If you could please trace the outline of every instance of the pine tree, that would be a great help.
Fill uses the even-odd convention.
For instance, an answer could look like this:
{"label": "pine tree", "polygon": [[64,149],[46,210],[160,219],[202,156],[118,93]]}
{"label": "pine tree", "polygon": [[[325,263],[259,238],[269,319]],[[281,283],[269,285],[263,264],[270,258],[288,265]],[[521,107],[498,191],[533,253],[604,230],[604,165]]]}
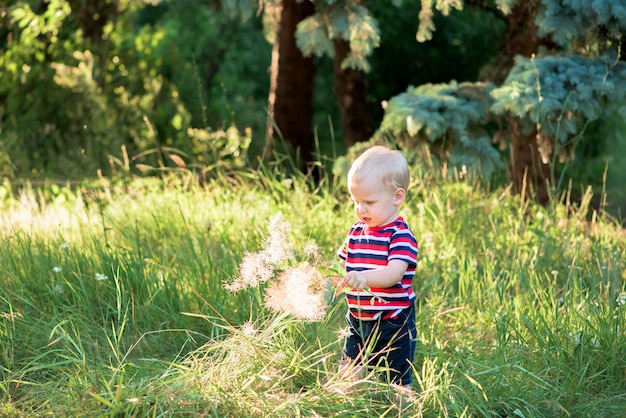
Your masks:
{"label": "pine tree", "polygon": [[[587,124],[613,110],[622,99],[625,88],[620,41],[626,30],[626,4],[621,0],[421,0],[416,38],[420,43],[430,40],[436,30],[433,19],[436,13],[446,15],[466,7],[479,7],[497,13],[508,25],[499,61],[484,72],[481,80],[473,84],[451,82],[447,84],[411,87],[404,93],[390,99],[376,137],[394,135],[402,146],[413,146],[420,141],[431,144],[441,157],[458,164],[480,166],[483,174],[489,174],[503,164],[489,141],[500,142],[503,137],[508,137],[510,173],[516,192],[529,192],[524,188],[532,185],[537,199],[544,204],[549,199],[556,176],[554,169],[556,158],[568,155],[576,137]],[[379,45],[381,34],[375,17],[371,15],[364,0],[315,0],[315,12],[298,23],[295,33],[297,46],[304,56],[329,56],[335,58],[336,92],[341,109],[342,103],[364,102],[365,85],[363,75],[370,68],[368,58]],[[348,144],[368,138],[367,118],[350,117],[363,112],[363,108],[342,108],[343,128]],[[250,14],[259,7],[279,4],[281,0],[224,0],[224,6]],[[347,132],[355,126],[363,128],[352,140]],[[389,0],[390,7],[403,7],[403,0]],[[490,122],[501,129],[488,130]],[[340,89],[348,84],[352,89]]]}
{"label": "pine tree", "polygon": [[[496,0],[495,4],[502,15],[508,17],[509,29],[507,37],[509,56],[512,60],[510,68],[504,65],[506,76],[501,84],[497,74],[491,80],[499,84],[495,89],[488,83],[474,83],[473,90],[484,92],[475,94],[476,104],[458,102],[460,90],[470,88],[467,84],[450,83],[436,88],[418,88],[391,99],[378,135],[394,134],[407,144],[425,137],[430,141],[458,139],[466,148],[469,143],[484,152],[476,153],[483,158],[494,155],[486,150],[489,145],[477,126],[495,118],[507,123],[510,149],[509,169],[517,192],[527,192],[524,185],[533,185],[536,198],[544,204],[556,182],[555,158],[567,156],[575,142],[575,138],[588,123],[618,109],[624,110],[624,94],[626,90],[626,69],[620,47],[622,38],[626,31],[626,2],[611,0]],[[423,0],[417,40],[428,41],[435,29],[432,20],[434,9],[446,14],[453,8],[460,9],[465,5],[459,0]],[[520,21],[519,16],[533,17],[531,22]],[[489,110],[484,110],[485,100],[490,101]],[[465,6],[480,2],[466,0]],[[530,24],[531,30],[525,33],[523,28]],[[502,132],[495,132],[494,137],[502,136]],[[442,91],[448,99],[442,100]]]}
{"label": "pine tree", "polygon": [[368,11],[363,0],[323,0],[313,2],[309,0],[224,0],[221,5],[232,16],[248,18],[255,12],[263,11],[269,40],[274,46],[270,93],[268,103],[269,119],[266,139],[269,145],[275,136],[284,137],[298,150],[306,162],[313,158],[313,138],[311,129],[313,76],[312,57],[330,56],[334,62],[335,94],[340,112],[343,136],[347,145],[369,139],[373,133],[366,100],[366,85],[365,72],[369,71],[368,57],[379,44],[380,32],[376,21]]}

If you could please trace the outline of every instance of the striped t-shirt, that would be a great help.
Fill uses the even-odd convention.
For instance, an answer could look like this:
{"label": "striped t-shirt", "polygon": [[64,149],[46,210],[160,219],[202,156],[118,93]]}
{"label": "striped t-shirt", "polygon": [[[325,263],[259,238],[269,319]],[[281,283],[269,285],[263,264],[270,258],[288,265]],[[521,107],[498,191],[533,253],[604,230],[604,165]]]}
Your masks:
{"label": "striped t-shirt", "polygon": [[370,228],[364,223],[360,221],[352,226],[344,243],[337,251],[337,256],[345,262],[346,271],[361,271],[375,269],[386,266],[389,260],[397,259],[408,262],[408,267],[401,281],[389,288],[370,287],[367,291],[351,289],[346,291],[346,298],[351,314],[356,318],[363,320],[389,319],[395,317],[401,310],[410,306],[415,297],[412,287],[417,261],[418,245],[415,237],[411,230],[402,217],[398,217],[396,220],[386,225]]}

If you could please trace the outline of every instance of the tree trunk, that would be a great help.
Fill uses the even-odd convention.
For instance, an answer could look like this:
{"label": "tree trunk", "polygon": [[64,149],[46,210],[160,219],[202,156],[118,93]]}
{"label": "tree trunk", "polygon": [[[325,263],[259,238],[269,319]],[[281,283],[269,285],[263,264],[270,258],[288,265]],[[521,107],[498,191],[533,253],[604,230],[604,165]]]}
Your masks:
{"label": "tree trunk", "polygon": [[308,1],[284,0],[276,7],[277,31],[272,54],[270,89],[268,100],[268,118],[265,155],[271,154],[273,146],[273,140],[278,137],[282,137],[290,143],[294,149],[298,150],[304,163],[314,160],[313,149],[312,119],[313,111],[313,87],[314,65],[313,59],[303,56],[296,43],[295,35],[297,24],[305,18],[314,13],[314,4]]}
{"label": "tree trunk", "polygon": [[[530,133],[524,133],[519,120],[513,117],[507,117],[510,140],[510,157],[509,166],[511,178],[515,192],[525,197],[532,197],[539,203],[544,205],[549,201],[550,175],[550,165],[543,163],[537,144],[537,132],[534,128]],[[548,38],[542,38],[538,36],[535,20],[539,5],[536,0],[517,2],[507,18],[508,28],[503,53],[506,60],[491,80],[498,84],[502,84],[514,63],[514,56],[519,55],[530,57],[538,52],[540,45],[551,49],[555,48],[555,44]]]}
{"label": "tree trunk", "polygon": [[334,41],[335,54],[333,63],[335,84],[333,89],[337,100],[340,113],[342,132],[346,147],[350,147],[356,143],[369,140],[373,133],[371,121],[366,99],[367,97],[367,82],[366,77],[363,71],[348,68],[342,69],[341,64],[348,55],[350,51],[349,42],[337,37]]}
{"label": "tree trunk", "polygon": [[523,199],[532,198],[540,204],[545,205],[549,202],[550,198],[549,190],[550,184],[550,168],[549,164],[544,163],[538,149],[537,136],[537,132],[534,128],[530,133],[524,133],[519,120],[514,117],[508,117],[507,119],[510,136],[510,152],[509,169],[512,177],[513,189],[514,192],[521,195]]}

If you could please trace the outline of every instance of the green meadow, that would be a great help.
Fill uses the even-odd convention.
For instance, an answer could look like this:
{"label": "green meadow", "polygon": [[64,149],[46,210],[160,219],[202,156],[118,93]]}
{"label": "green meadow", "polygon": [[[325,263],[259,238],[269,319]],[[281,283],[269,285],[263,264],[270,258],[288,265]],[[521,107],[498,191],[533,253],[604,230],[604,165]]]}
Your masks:
{"label": "green meadow", "polygon": [[355,382],[337,373],[343,339],[345,303],[329,286],[335,254],[355,216],[342,179],[325,173],[317,185],[303,174],[284,174],[270,167],[217,176],[199,185],[193,176],[165,176],[161,179],[99,180],[75,186],[14,187],[7,182],[0,189],[0,415],[8,417],[37,416],[176,417],[372,417],[618,417],[626,411],[626,235],[615,218],[590,209],[591,190],[576,204],[564,196],[545,207],[523,202],[506,188],[445,177],[431,167],[414,167],[412,183],[402,213],[419,239],[419,267],[415,285],[419,340],[414,367],[414,401],[400,409],[391,401],[392,391],[380,378],[380,369]]}

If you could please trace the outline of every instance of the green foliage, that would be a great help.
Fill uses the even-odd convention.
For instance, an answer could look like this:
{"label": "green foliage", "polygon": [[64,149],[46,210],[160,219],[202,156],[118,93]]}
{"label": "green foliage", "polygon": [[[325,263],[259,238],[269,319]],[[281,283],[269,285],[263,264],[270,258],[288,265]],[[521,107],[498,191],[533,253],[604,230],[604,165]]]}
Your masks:
{"label": "green foliage", "polygon": [[431,40],[435,29],[433,20],[434,14],[433,7],[439,11],[446,17],[453,10],[463,10],[463,0],[421,0],[421,9],[419,15],[419,27],[416,36],[417,42],[425,42]]}
{"label": "green foliage", "polygon": [[101,171],[106,174],[117,170],[118,164],[127,172],[139,173],[131,167],[131,163],[162,168],[176,164],[162,154],[165,147],[198,162],[203,156],[194,156],[195,146],[187,134],[188,129],[220,129],[239,124],[239,130],[254,129],[248,136],[261,137],[265,127],[264,103],[267,97],[266,72],[269,61],[269,47],[260,36],[259,22],[235,23],[202,1],[186,2],[185,7],[178,7],[164,1],[147,3],[135,0],[118,1],[116,16],[103,16],[102,39],[83,38],[76,14],[81,10],[71,10],[68,2],[53,0],[34,10],[21,1],[7,7],[0,24],[0,133],[0,171],[12,177],[44,177],[80,178]]}
{"label": "green foliage", "polygon": [[443,84],[436,85],[426,84],[416,88],[410,87],[406,93],[394,97],[387,105],[388,114],[381,127],[381,131],[399,135],[405,132],[412,137],[419,136],[431,142],[446,135],[448,130],[457,131],[463,131],[471,122],[478,127],[486,120],[490,103],[487,95],[492,86],[488,85],[453,82],[447,85]]}
{"label": "green foliage", "polygon": [[537,20],[537,24],[540,29],[540,36],[552,35],[555,42],[564,46],[577,39],[582,39],[587,49],[591,49],[588,41],[584,42],[584,38],[596,37],[601,43],[600,48],[603,49],[610,45],[606,40],[612,40],[619,44],[626,29],[626,3],[612,0],[596,0],[592,1],[576,0],[567,1],[543,0]]}
{"label": "green foliage", "polygon": [[[589,124],[581,136],[580,142],[571,163],[571,167],[566,174],[566,182],[570,182],[575,185],[590,185],[595,191],[600,191],[607,196],[603,203],[606,204],[606,210],[620,217],[621,207],[626,206],[626,190],[623,186],[626,182],[626,120],[618,111],[604,115],[596,121]],[[578,187],[572,189],[572,195],[579,196],[585,191]]]}
{"label": "green foliage", "polygon": [[332,57],[334,54],[334,49],[332,41],[333,36],[337,34],[332,32],[325,21],[324,16],[320,14],[316,14],[305,19],[298,24],[298,31],[296,34],[296,38],[298,46],[305,56],[311,55]]}
{"label": "green foliage", "polygon": [[46,163],[46,155],[51,148],[63,146],[58,127],[63,125],[65,104],[72,103],[68,96],[62,98],[57,94],[64,91],[53,83],[55,71],[48,65],[49,61],[72,59],[74,44],[58,42],[61,30],[70,13],[69,5],[65,2],[52,1],[49,8],[40,15],[36,14],[27,4],[16,4],[8,9],[6,21],[8,31],[19,35],[12,38],[4,47],[0,59],[0,101],[2,120],[2,150],[9,153],[13,171],[23,169],[28,172],[33,168],[29,165],[25,167],[15,166],[16,163],[24,164],[30,160],[24,155],[16,159],[13,154],[21,151],[31,158],[33,166],[40,166]]}
{"label": "green foliage", "polygon": [[516,4],[519,0],[495,0],[496,7],[500,10],[501,10],[503,14],[507,15],[511,13],[511,9],[515,3]]}
{"label": "green foliage", "polygon": [[248,162],[247,153],[252,140],[251,129],[247,127],[243,135],[232,125],[224,130],[211,130],[190,128],[187,132],[193,145],[193,153],[199,166],[203,167],[201,171],[206,172],[215,170],[219,172],[224,169],[243,169]]}
{"label": "green foliage", "polygon": [[[159,82],[159,87],[154,98],[155,103],[144,109],[152,130],[144,137],[149,141],[137,151],[143,151],[140,162],[149,166],[155,166],[164,164],[155,160],[158,153],[145,153],[151,148],[156,151],[162,146],[178,150],[180,155],[189,155],[188,162],[192,166],[212,165],[216,161],[207,155],[225,153],[221,141],[207,142],[200,147],[192,139],[197,136],[188,132],[222,130],[231,126],[241,130],[254,129],[246,135],[260,137],[265,127],[265,118],[262,110],[267,96],[267,88],[263,87],[269,60],[269,47],[260,36],[259,22],[249,21],[244,23],[235,21],[204,1],[187,1],[184,7],[180,7],[176,2],[164,1],[155,6],[147,6],[131,16],[139,27],[134,44],[137,55],[128,57],[146,71],[144,77],[156,77]],[[140,79],[141,83],[133,86],[133,91],[146,84]],[[208,152],[207,146],[213,147],[213,151]]]}
{"label": "green foliage", "polygon": [[452,82],[448,84],[425,84],[416,88],[410,87],[406,92],[391,99],[387,105],[384,118],[376,135],[382,137],[389,135],[395,137],[398,144],[408,149],[415,148],[420,144],[436,144],[432,148],[438,150],[435,154],[442,160],[447,161],[460,169],[464,164],[468,169],[477,170],[488,178],[497,170],[503,167],[502,158],[497,150],[491,145],[491,134],[487,128],[490,116],[491,99],[489,93],[493,88],[492,84],[474,83],[460,83]]}
{"label": "green foliage", "polygon": [[584,124],[598,119],[603,112],[611,113],[621,103],[621,99],[626,92],[626,66],[621,63],[615,64],[602,59],[590,59],[577,56],[551,56],[534,59],[518,57],[515,65],[503,85],[491,91],[494,101],[492,109],[495,114],[510,114],[516,116],[528,126],[535,126],[546,135],[564,144],[583,129]]}
{"label": "green foliage", "polygon": [[[155,91],[149,91],[158,81],[146,83],[147,95],[143,97],[131,96],[119,81],[129,75],[124,59],[117,55],[120,38],[112,32],[108,32],[110,50],[113,58],[109,61],[91,51],[96,47],[78,33],[67,2],[50,1],[39,15],[26,6],[17,5],[9,9],[11,37],[2,56],[0,98],[3,105],[3,135],[2,148],[10,153],[15,174],[35,177],[42,174],[63,173],[63,177],[79,177],[107,166],[109,154],[124,144],[141,143],[146,128],[141,113],[142,105],[150,106]],[[136,73],[131,73],[130,78],[136,80]]]}
{"label": "green foliage", "polygon": [[[271,48],[260,35],[260,23],[256,21],[239,22],[224,14],[218,9],[208,6],[205,0],[186,1],[185,7],[181,7],[175,2],[163,2],[157,7],[150,7],[143,10],[138,15],[143,41],[150,48],[146,51],[147,67],[163,76],[165,83],[164,88],[172,89],[171,101],[177,100],[191,119],[179,121],[164,119],[155,124],[162,140],[185,151],[190,151],[183,135],[187,126],[195,128],[224,128],[232,124],[238,124],[242,128],[253,125],[256,130],[262,122],[264,129],[263,107],[267,98],[267,70],[270,60]],[[179,113],[176,108],[169,108],[162,111],[170,116]],[[166,100],[160,106],[171,106]]]}
{"label": "green foliage", "polygon": [[[384,117],[384,110],[380,104],[405,91],[409,85],[448,83],[451,79],[460,82],[477,80],[482,68],[498,53],[499,43],[493,39],[500,39],[505,32],[506,23],[496,15],[476,8],[466,8],[462,11],[454,11],[447,17],[435,16],[437,31],[432,40],[426,43],[415,43],[416,15],[420,0],[404,0],[402,13],[385,2],[374,2],[367,6],[379,22],[382,34],[381,45],[374,53],[371,60],[373,70],[367,74],[368,84],[368,100],[371,104],[371,113],[376,127]],[[396,61],[401,56],[401,62]]]}
{"label": "green foliage", "polygon": [[[621,106],[624,88],[625,71],[620,59],[626,7],[621,3],[608,0],[588,1],[560,1],[544,0],[539,2],[529,3],[529,7],[537,7],[537,18],[535,22],[539,29],[539,35],[550,37],[566,51],[563,55],[528,59],[518,57],[504,84],[493,90],[492,95],[493,106],[488,110],[487,120],[503,115],[519,118],[526,130],[537,129],[543,161],[551,164],[553,176],[557,164],[571,157],[585,127],[594,121],[611,113]],[[511,13],[518,0],[499,0],[478,5],[474,2],[423,0],[421,4],[417,39],[422,42],[432,40],[435,27],[435,10],[439,10],[444,17],[454,10],[461,10],[465,6],[479,6],[495,12],[502,18]],[[392,124],[394,134],[410,134],[413,115],[409,109],[399,112],[391,105],[385,112],[381,132]],[[471,133],[462,132],[455,144],[471,151],[488,150],[489,136],[479,136],[479,141],[469,140],[477,137]],[[431,135],[439,135],[438,143],[451,142],[447,127],[453,120],[447,121],[444,129],[435,129],[437,119],[426,130],[418,123],[413,130],[423,129],[426,139]],[[470,151],[461,161],[473,159]],[[423,104],[415,100],[415,106],[421,109]],[[595,60],[582,58],[582,56],[595,57]],[[412,106],[408,100],[402,105]],[[543,54],[547,51],[537,51]]]}
{"label": "green foliage", "polygon": [[368,9],[357,2],[322,2],[316,6],[324,12],[318,12],[299,23],[296,38],[298,46],[305,56],[314,54],[318,56],[334,56],[334,48],[332,43],[335,38],[340,38],[350,43],[350,53],[341,64],[343,68],[359,69],[367,72],[370,68],[368,58],[380,43],[380,32],[377,21],[370,13]]}
{"label": "green foliage", "polygon": [[245,20],[250,19],[253,15],[259,8],[259,2],[256,0],[223,0],[219,3],[221,3],[222,8],[229,17],[234,19],[239,18]]}

